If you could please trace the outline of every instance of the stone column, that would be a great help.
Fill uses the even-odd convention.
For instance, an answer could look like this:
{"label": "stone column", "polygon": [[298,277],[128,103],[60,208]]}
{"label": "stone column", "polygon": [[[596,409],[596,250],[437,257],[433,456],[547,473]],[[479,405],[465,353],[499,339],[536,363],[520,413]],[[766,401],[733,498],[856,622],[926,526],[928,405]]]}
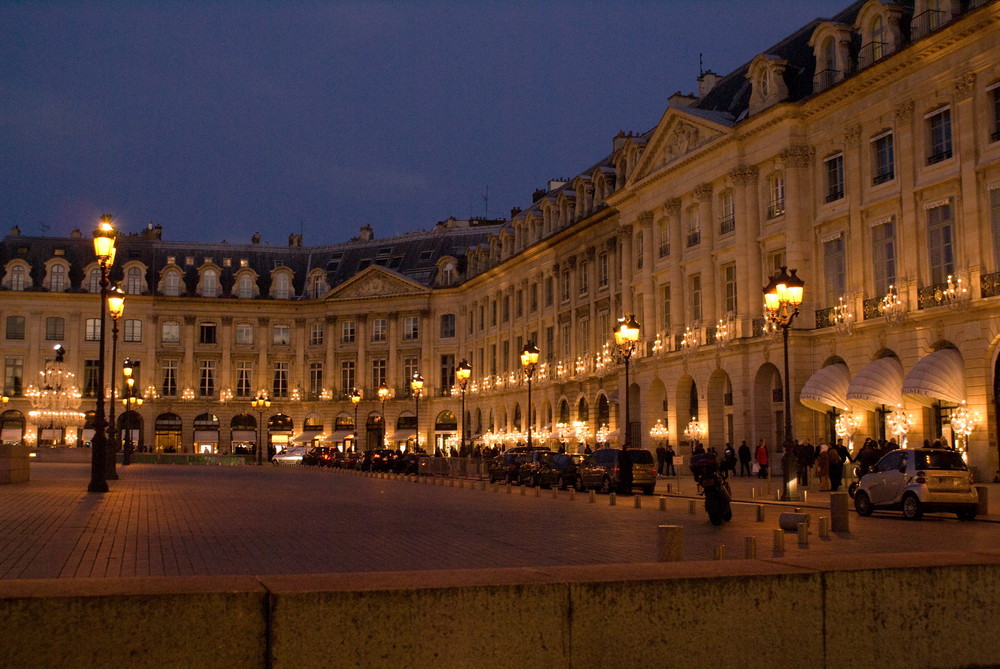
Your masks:
{"label": "stone column", "polygon": [[715,324],[718,317],[716,306],[717,302],[716,288],[717,282],[717,271],[714,260],[714,246],[716,223],[713,216],[712,197],[713,190],[711,184],[706,183],[698,186],[693,190],[698,202],[699,221],[701,237],[699,247],[701,255],[700,269],[702,290],[702,317],[703,325],[707,327]]}
{"label": "stone column", "polygon": [[653,274],[655,258],[654,251],[655,247],[654,236],[654,215],[652,211],[647,211],[640,214],[638,218],[638,226],[643,236],[642,256],[643,267],[640,273],[640,283],[643,296],[643,313],[637,314],[636,318],[643,327],[642,331],[647,336],[656,331],[656,303],[657,297]]}
{"label": "stone column", "polygon": [[[368,366],[366,350],[367,338],[370,336],[367,331],[368,316],[360,314],[356,317],[356,332],[355,336],[356,350],[355,383],[355,387],[365,387],[366,381],[370,380],[371,372]],[[348,393],[351,390],[346,389]]]}
{"label": "stone column", "polygon": [[258,360],[256,372],[255,386],[250,391],[255,398],[257,392],[261,389],[265,389],[269,396],[273,395],[272,371],[268,365],[268,339],[269,319],[266,317],[259,317],[257,331],[255,334],[255,342],[258,352]]}
{"label": "stone column", "polygon": [[[229,388],[233,391],[235,397],[235,391],[232,387],[232,375],[231,362],[233,346],[233,317],[224,315],[221,319],[221,330],[219,339],[221,352],[218,371],[217,385],[218,391],[221,393],[224,388]],[[142,393],[142,388],[135,388]]]}
{"label": "stone column", "polygon": [[800,277],[810,285],[816,286],[810,247],[813,203],[811,182],[808,169],[812,161],[813,151],[812,147],[805,145],[793,145],[781,153],[781,158],[784,164],[785,196],[785,217],[786,263],[788,267],[797,269]]}
{"label": "stone column", "polygon": [[[899,257],[897,261],[897,289],[901,297],[905,296],[906,303],[914,309],[918,302],[917,294],[922,272],[926,283],[930,282],[928,260],[922,243],[899,243],[903,240],[915,240],[926,239],[920,234],[926,224],[926,213],[917,204],[914,197],[901,197],[900,202],[900,215],[897,220],[896,235]],[[916,165],[924,166],[927,157],[918,152],[913,121],[914,104],[911,98],[900,102],[895,109],[894,148],[895,176],[898,186],[886,185],[886,188],[902,193],[914,193]]]}
{"label": "stone column", "polygon": [[622,309],[623,313],[632,313],[634,308],[632,290],[632,284],[635,266],[632,248],[632,240],[633,230],[631,224],[623,224],[618,230],[618,236],[621,241],[622,254],[619,260],[621,268],[621,279]]}
{"label": "stone column", "polygon": [[734,198],[735,233],[736,237],[735,258],[737,269],[737,292],[738,320],[748,322],[760,316],[762,307],[761,289],[764,285],[762,275],[762,264],[759,246],[756,238],[759,230],[759,213],[757,207],[757,198],[758,170],[755,165],[734,169],[730,174],[735,185]]}
{"label": "stone column", "polygon": [[[671,291],[671,330],[682,329],[686,320],[686,304],[682,262],[683,250],[685,246],[685,240],[681,227],[681,220],[680,216],[681,202],[680,198],[670,198],[665,204],[665,208],[668,219],[668,225],[670,246],[669,263],[669,280]],[[672,336],[672,332],[667,332],[668,336]]]}

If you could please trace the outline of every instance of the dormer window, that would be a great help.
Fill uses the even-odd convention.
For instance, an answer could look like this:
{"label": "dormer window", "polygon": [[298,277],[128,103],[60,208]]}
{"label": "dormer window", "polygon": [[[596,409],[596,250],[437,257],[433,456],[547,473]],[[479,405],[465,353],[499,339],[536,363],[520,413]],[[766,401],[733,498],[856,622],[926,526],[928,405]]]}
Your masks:
{"label": "dormer window", "polygon": [[827,21],[820,24],[814,31],[808,44],[814,49],[814,55],[816,63],[813,81],[814,91],[818,92],[826,89],[843,80],[851,69],[849,47],[852,34],[852,27]]}
{"label": "dormer window", "polygon": [[789,62],[782,58],[768,54],[761,54],[754,58],[749,67],[746,75],[752,84],[752,89],[749,104],[749,111],[751,115],[758,113],[762,110],[786,99],[788,95],[788,90],[783,76]]}
{"label": "dormer window", "polygon": [[858,52],[857,63],[859,69],[866,68],[898,50],[902,44],[902,32],[900,24],[904,10],[901,6],[894,4],[884,4],[879,0],[869,0],[858,14],[854,28],[860,35],[861,46]]}

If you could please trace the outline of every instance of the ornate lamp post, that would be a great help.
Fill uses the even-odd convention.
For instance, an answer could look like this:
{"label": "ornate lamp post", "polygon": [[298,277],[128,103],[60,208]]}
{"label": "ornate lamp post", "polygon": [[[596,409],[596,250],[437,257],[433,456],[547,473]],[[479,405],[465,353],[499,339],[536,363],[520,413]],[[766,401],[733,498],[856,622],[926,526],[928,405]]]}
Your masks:
{"label": "ornate lamp post", "polygon": [[97,386],[98,390],[95,409],[94,436],[92,445],[91,480],[88,486],[88,492],[107,492],[106,463],[108,446],[104,391],[105,359],[105,349],[106,339],[104,326],[107,291],[109,284],[109,271],[114,259],[117,230],[111,223],[111,215],[104,215],[94,233],[94,249],[101,270],[100,283],[101,294],[100,307],[100,329]]}
{"label": "ornate lamp post", "polygon": [[531,398],[532,378],[538,363],[540,352],[534,342],[528,342],[523,348],[520,355],[521,364],[527,380],[527,446],[529,450],[532,448],[532,402]]}
{"label": "ornate lamp post", "polygon": [[630,447],[630,436],[629,429],[630,421],[629,390],[630,386],[629,373],[630,358],[635,350],[639,338],[640,326],[632,314],[627,314],[619,320],[613,334],[621,356],[624,360],[625,370],[625,406],[624,425],[622,439],[622,450]]}
{"label": "ornate lamp post", "polygon": [[424,378],[416,371],[412,377],[410,382],[411,390],[415,400],[415,420],[416,424],[415,439],[415,452],[420,452],[419,431],[419,401],[424,384]]}
{"label": "ornate lamp post", "polygon": [[258,415],[256,453],[257,451],[257,465],[263,465],[263,454],[264,446],[262,443],[262,429],[263,415],[266,409],[270,407],[271,403],[270,399],[265,391],[260,391],[251,403],[252,408],[257,411]]}
{"label": "ornate lamp post", "polygon": [[[131,412],[142,405],[143,399],[134,389],[135,378],[133,376],[134,367],[138,365],[138,361],[133,361],[129,358],[125,358],[123,362],[123,373],[126,379],[127,389],[125,396],[122,401],[126,408],[126,414],[129,415],[129,424],[132,420]],[[127,433],[125,446],[123,453],[122,466],[130,465],[132,454],[134,450],[134,445],[132,437],[132,430],[129,428]]]}
{"label": "ornate lamp post", "polygon": [[804,282],[796,274],[797,270],[782,266],[771,278],[767,286],[763,288],[765,304],[765,315],[772,324],[782,330],[784,361],[783,391],[784,403],[784,439],[785,463],[789,466],[783,466],[783,491],[782,498],[786,500],[790,499],[789,487],[792,467],[797,461],[792,451],[793,441],[790,396],[788,343],[789,329],[794,319],[799,313],[799,308],[804,296]]}
{"label": "ornate lamp post", "polygon": [[354,451],[357,452],[357,447],[359,438],[358,431],[358,408],[363,396],[362,389],[354,388],[351,394],[350,399],[354,407]]}
{"label": "ornate lamp post", "polygon": [[381,403],[382,433],[381,443],[383,447],[387,447],[386,439],[387,431],[387,421],[385,411],[385,403],[391,392],[384,382],[378,387],[377,395]]}
{"label": "ornate lamp post", "polygon": [[[111,480],[117,480],[116,461],[116,455],[119,449],[119,437],[115,417],[116,379],[117,374],[113,371],[110,384],[110,397],[108,425],[108,455],[106,461],[106,479]],[[110,366],[111,370],[116,370],[117,344],[119,329],[119,322],[124,310],[125,294],[120,286],[116,286],[108,292],[107,300],[108,310],[112,320],[112,344]]]}
{"label": "ornate lamp post", "polygon": [[459,450],[460,454],[465,449],[466,443],[466,434],[465,430],[466,422],[465,395],[468,382],[471,376],[472,369],[467,360],[463,359],[456,368],[456,379],[461,391],[461,417],[460,438],[461,440]]}

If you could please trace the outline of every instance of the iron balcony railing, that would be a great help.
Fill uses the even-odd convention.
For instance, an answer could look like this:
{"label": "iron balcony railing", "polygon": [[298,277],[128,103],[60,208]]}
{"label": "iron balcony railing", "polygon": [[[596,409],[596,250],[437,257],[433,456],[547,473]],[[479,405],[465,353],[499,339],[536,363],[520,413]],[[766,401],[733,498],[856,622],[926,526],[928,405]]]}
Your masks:
{"label": "iron balcony railing", "polygon": [[885,57],[888,53],[888,43],[877,41],[872,41],[862,46],[858,53],[858,69],[866,68]]}

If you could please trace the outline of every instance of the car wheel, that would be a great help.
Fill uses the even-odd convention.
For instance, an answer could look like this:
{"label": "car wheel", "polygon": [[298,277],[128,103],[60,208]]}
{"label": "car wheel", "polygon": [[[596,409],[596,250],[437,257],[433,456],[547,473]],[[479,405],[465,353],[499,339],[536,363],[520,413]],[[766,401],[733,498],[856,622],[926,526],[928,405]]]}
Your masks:
{"label": "car wheel", "polygon": [[857,490],[859,486],[859,481],[855,481],[850,483],[847,490],[849,497],[853,499],[855,497]]}
{"label": "car wheel", "polygon": [[913,494],[908,494],[903,497],[902,508],[904,517],[911,520],[917,520],[921,518],[923,514],[919,499]]}
{"label": "car wheel", "polygon": [[958,519],[962,521],[971,521],[975,519],[977,515],[977,508],[970,508],[968,509],[963,509],[956,512]]}
{"label": "car wheel", "polygon": [[856,512],[861,516],[870,516],[873,511],[873,507],[867,493],[861,491],[857,491],[854,497],[854,503]]}
{"label": "car wheel", "polygon": [[602,481],[601,490],[602,494],[609,494],[615,491],[613,486],[609,477],[605,476]]}
{"label": "car wheel", "polygon": [[577,476],[574,482],[574,486],[577,492],[581,492],[581,493],[586,491],[585,485],[581,476]]}

